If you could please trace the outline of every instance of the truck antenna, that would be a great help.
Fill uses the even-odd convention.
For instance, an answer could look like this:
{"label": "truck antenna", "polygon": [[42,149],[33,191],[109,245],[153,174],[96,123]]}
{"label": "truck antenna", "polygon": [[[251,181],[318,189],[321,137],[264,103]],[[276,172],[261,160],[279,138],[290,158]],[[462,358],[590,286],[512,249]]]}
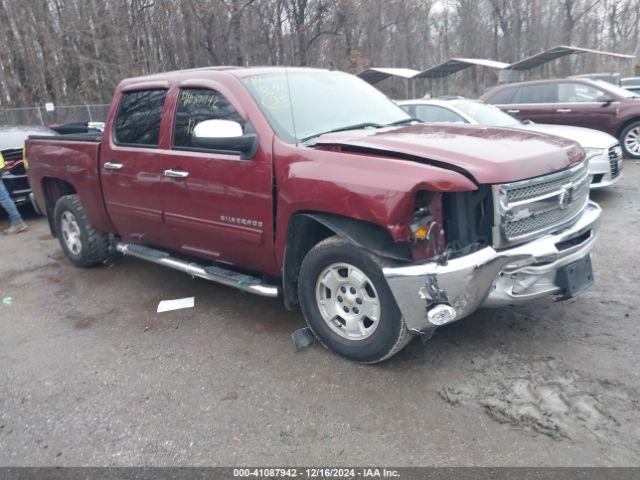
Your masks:
{"label": "truck antenna", "polygon": [[284,69],[286,82],[289,100],[289,104],[292,121],[292,125],[296,146],[298,145],[298,139],[296,129],[296,125],[294,112],[293,108],[291,90],[289,80],[288,71],[288,67],[285,66]]}

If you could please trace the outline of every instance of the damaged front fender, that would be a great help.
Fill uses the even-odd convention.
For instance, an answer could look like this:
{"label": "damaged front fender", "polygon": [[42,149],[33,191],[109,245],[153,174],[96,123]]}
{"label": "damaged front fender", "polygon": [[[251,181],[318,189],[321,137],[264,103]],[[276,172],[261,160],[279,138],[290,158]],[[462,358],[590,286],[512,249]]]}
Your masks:
{"label": "damaged front fender", "polygon": [[321,213],[303,213],[303,215],[313,219],[335,233],[348,240],[355,245],[372,252],[381,257],[404,262],[408,262],[412,260],[411,251],[406,243],[396,243],[387,231],[380,227],[371,223],[331,214]]}

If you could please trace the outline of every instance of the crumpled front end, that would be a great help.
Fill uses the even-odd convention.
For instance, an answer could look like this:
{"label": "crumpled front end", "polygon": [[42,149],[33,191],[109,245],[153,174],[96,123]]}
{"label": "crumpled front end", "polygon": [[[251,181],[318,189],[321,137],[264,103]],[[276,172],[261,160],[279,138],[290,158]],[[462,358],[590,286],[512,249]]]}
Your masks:
{"label": "crumpled front end", "polygon": [[494,186],[493,190],[495,207],[492,245],[485,246],[471,253],[448,259],[444,256],[430,261],[385,267],[383,272],[409,330],[416,332],[426,332],[438,326],[466,317],[480,307],[493,307],[518,304],[547,296],[553,296],[559,300],[573,297],[585,290],[593,283],[590,255],[595,243],[600,222],[601,211],[598,205],[588,200],[590,177],[586,171],[586,164],[566,171],[526,181]]}

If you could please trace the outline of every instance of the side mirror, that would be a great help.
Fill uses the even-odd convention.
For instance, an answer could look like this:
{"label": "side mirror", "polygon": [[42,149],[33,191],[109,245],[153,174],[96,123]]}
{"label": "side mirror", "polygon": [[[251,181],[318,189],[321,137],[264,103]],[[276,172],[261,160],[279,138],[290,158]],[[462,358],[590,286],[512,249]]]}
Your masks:
{"label": "side mirror", "polygon": [[598,102],[606,104],[603,106],[607,106],[609,105],[615,101],[615,98],[614,98],[609,95],[603,95],[597,98],[597,100]]}
{"label": "side mirror", "polygon": [[251,159],[258,149],[258,138],[256,134],[244,134],[241,126],[238,122],[227,120],[221,120],[213,119],[201,122],[196,125],[193,131],[193,142],[195,146],[202,148],[218,151],[221,153],[240,153],[242,159]]}

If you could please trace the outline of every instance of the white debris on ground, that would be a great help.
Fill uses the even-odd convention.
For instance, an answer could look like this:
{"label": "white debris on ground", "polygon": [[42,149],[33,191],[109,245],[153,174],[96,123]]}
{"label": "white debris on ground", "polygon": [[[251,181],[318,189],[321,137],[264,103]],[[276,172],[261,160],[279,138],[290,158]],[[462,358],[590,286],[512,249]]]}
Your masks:
{"label": "white debris on ground", "polygon": [[185,298],[176,299],[170,300],[163,300],[159,302],[157,309],[157,313],[159,313],[181,309],[194,307],[194,297],[187,297]]}

